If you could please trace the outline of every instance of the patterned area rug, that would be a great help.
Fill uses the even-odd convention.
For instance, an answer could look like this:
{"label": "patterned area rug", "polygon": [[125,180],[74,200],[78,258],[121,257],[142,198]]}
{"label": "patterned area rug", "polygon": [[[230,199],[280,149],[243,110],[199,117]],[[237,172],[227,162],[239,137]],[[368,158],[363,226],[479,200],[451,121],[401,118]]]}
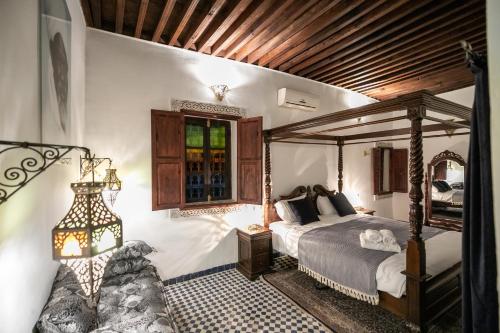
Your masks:
{"label": "patterned area rug", "polygon": [[[358,333],[367,332],[371,333],[412,332],[407,323],[389,312],[377,306],[373,306],[365,302],[357,300],[329,288],[319,289],[315,287],[315,280],[304,273],[297,270],[297,261],[289,257],[281,257],[276,260],[275,272],[264,276],[264,280],[274,287],[334,331],[339,333],[348,332],[354,332]],[[458,306],[449,313],[442,317],[438,323],[429,329],[429,333],[461,332],[460,317],[460,306]]]}
{"label": "patterned area rug", "polygon": [[303,332],[312,333],[325,333],[331,331],[313,317],[289,300],[274,288],[261,280],[249,281],[235,269],[225,271],[167,286],[166,291],[174,317],[179,328],[180,332],[232,332],[295,333]]}

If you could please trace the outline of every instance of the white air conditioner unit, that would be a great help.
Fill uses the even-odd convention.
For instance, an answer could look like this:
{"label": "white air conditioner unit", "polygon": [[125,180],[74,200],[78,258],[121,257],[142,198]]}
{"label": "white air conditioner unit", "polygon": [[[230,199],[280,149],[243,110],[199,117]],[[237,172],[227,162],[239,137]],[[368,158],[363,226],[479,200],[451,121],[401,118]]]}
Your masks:
{"label": "white air conditioner unit", "polygon": [[302,92],[287,88],[282,88],[278,90],[278,105],[280,106],[309,111],[315,111],[319,109],[319,97],[315,95],[308,93]]}

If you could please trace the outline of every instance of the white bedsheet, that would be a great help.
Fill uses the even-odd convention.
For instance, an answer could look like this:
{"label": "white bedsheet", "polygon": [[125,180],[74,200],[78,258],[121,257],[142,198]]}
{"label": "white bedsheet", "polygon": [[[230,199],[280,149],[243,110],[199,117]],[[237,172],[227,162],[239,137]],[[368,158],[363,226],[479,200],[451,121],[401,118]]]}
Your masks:
{"label": "white bedsheet", "polygon": [[452,189],[452,190],[444,192],[432,192],[432,200],[446,202],[456,204],[462,204],[464,191],[462,190],[456,189]]}
{"label": "white bedsheet", "polygon": [[[302,234],[313,229],[333,224],[346,222],[364,215],[365,214],[354,214],[342,217],[336,216],[326,217],[322,216],[320,221],[304,225],[287,223],[282,221],[271,223],[270,228],[273,232],[273,248],[278,251],[289,255],[298,259],[298,242]],[[447,231],[425,241],[427,258],[426,263],[427,274],[435,276],[448,268],[461,261],[461,233],[453,231]],[[388,293],[395,297],[400,297],[405,294],[406,282],[406,277],[400,273],[405,269],[406,263],[406,249],[399,253],[389,257],[380,264],[376,272],[377,289]]]}

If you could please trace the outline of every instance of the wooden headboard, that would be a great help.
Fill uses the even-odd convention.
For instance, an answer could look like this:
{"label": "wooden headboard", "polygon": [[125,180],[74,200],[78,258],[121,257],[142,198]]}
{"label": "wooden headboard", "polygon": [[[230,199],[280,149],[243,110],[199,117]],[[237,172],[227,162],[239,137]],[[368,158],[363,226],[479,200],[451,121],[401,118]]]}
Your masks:
{"label": "wooden headboard", "polygon": [[[311,197],[312,197],[311,187],[307,186],[298,186],[292,190],[289,194],[283,195],[279,195],[279,199],[282,200],[287,200],[295,198],[305,194]],[[281,220],[276,211],[276,209],[274,205],[277,201],[277,199],[273,200],[271,205],[267,208],[269,211],[269,216],[270,220],[269,223],[275,222]],[[270,225],[265,225],[266,228]]]}

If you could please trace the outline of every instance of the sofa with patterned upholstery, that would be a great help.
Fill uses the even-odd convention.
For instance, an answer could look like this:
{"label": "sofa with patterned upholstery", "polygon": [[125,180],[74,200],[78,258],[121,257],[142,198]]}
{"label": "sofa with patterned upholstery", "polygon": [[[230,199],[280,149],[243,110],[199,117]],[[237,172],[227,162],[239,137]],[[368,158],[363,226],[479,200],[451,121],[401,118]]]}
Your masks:
{"label": "sofa with patterned upholstery", "polygon": [[154,266],[144,256],[153,250],[143,241],[126,242],[125,245],[113,254],[106,266],[98,297],[97,306],[93,306],[83,291],[73,271],[65,265],[61,265],[54,282],[51,293],[36,325],[34,331],[42,333],[85,333],[89,332],[98,333],[132,332],[137,333],[174,333],[179,332],[170,311],[167,297],[164,291],[163,284]]}

